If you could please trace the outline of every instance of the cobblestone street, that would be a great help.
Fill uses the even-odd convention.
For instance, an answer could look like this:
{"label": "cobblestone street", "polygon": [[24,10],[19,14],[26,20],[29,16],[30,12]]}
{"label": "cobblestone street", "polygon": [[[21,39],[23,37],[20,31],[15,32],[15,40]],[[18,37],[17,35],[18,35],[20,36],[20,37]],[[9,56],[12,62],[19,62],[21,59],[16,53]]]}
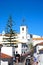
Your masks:
{"label": "cobblestone street", "polygon": [[25,65],[25,63],[23,62],[21,63],[13,63],[13,65]]}
{"label": "cobblestone street", "polygon": [[15,62],[17,63],[13,62],[13,65],[25,65],[25,60],[21,62]]}
{"label": "cobblestone street", "polygon": [[[19,62],[15,63],[14,61],[13,65],[25,65],[25,60],[26,60],[25,58],[24,62],[21,62],[17,63]],[[33,65],[34,61],[31,59],[30,63],[31,61],[31,65]]]}

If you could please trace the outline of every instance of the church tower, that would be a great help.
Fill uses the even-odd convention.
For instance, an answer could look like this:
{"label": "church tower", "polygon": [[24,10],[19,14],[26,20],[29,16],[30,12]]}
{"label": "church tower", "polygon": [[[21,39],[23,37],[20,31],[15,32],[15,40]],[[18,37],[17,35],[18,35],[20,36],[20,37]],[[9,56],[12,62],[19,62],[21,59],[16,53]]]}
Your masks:
{"label": "church tower", "polygon": [[24,23],[24,18],[22,22],[23,23],[20,27],[20,31],[21,39],[26,39],[27,37],[28,30],[26,25]]}

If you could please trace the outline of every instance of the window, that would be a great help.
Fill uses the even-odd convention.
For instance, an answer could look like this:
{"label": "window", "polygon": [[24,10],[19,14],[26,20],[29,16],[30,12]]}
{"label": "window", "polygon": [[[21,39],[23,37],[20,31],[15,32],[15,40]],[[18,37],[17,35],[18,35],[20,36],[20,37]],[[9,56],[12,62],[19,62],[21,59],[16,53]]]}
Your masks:
{"label": "window", "polygon": [[25,55],[25,50],[24,53]]}
{"label": "window", "polygon": [[22,43],[22,47],[25,47],[23,48],[27,47],[26,43]]}
{"label": "window", "polygon": [[22,36],[22,39],[24,39],[24,36]]}
{"label": "window", "polygon": [[24,31],[24,28],[22,28],[22,31]]}
{"label": "window", "polygon": [[22,52],[23,54],[23,51]]}

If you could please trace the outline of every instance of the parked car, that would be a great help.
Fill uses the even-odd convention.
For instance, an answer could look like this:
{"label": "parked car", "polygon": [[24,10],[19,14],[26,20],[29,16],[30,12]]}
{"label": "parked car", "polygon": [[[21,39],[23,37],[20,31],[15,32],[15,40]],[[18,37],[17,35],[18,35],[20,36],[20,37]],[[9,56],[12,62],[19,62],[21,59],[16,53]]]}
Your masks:
{"label": "parked car", "polygon": [[30,60],[30,58],[26,58],[25,65],[31,65]]}

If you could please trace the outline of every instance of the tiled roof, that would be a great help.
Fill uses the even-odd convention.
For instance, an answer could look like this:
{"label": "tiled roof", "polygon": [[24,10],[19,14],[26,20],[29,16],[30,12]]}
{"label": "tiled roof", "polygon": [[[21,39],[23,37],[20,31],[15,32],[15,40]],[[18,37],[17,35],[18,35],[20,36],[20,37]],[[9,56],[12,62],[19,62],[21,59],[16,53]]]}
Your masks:
{"label": "tiled roof", "polygon": [[43,40],[43,38],[33,38],[33,40]]}
{"label": "tiled roof", "polygon": [[0,42],[0,46],[4,46],[1,44]]}
{"label": "tiled roof", "polygon": [[38,43],[38,45],[43,45],[43,42],[39,42],[41,43]]}
{"label": "tiled roof", "polygon": [[3,35],[1,34],[0,34],[1,37]]}
{"label": "tiled roof", "polygon": [[1,52],[0,58],[4,59],[8,58],[12,58],[12,57],[6,54],[2,53]]}
{"label": "tiled roof", "polygon": [[[6,36],[10,37],[10,34],[4,34],[4,36]],[[12,36],[17,36],[17,34],[12,34]]]}
{"label": "tiled roof", "polygon": [[40,49],[39,50],[39,51],[43,50],[43,48],[42,48]]}
{"label": "tiled roof", "polygon": [[[3,34],[5,35],[0,34],[0,36],[5,36],[10,37],[10,34]],[[17,36],[17,34],[12,34],[12,36]]]}
{"label": "tiled roof", "polygon": [[34,46],[41,45],[43,46],[43,42],[39,42],[41,43],[38,43]]}

